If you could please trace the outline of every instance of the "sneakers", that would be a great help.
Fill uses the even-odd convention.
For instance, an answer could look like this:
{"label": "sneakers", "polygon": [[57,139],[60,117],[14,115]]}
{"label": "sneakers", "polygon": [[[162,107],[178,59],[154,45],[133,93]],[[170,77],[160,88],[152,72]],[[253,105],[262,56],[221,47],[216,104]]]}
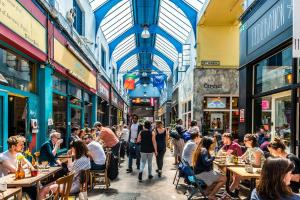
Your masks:
{"label": "sneakers", "polygon": [[127,173],[132,173],[133,170],[129,168],[130,169],[126,169]]}
{"label": "sneakers", "polygon": [[159,178],[163,175],[162,174],[161,172],[158,172],[158,176]]}
{"label": "sneakers", "polygon": [[150,180],[154,177],[151,175],[149,175],[148,178]]}
{"label": "sneakers", "polygon": [[140,182],[142,182],[142,172],[140,172],[138,176],[139,183]]}

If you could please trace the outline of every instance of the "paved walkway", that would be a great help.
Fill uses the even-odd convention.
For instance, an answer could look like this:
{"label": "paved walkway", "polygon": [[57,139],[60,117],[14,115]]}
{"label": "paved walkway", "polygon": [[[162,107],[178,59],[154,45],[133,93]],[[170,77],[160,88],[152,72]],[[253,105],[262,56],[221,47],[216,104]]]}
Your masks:
{"label": "paved walkway", "polygon": [[121,168],[119,169],[119,173],[118,180],[111,182],[111,186],[108,190],[102,189],[96,189],[89,193],[89,200],[136,200],[170,200],[174,199],[179,200],[184,200],[188,198],[183,194],[186,188],[179,186],[179,190],[176,190],[174,185],[172,184],[174,176],[176,171],[174,165],[173,166],[174,158],[168,149],[164,160],[164,166],[162,178],[158,178],[156,172],[156,163],[154,158],[153,161],[153,172],[154,178],[148,181],[147,164],[144,170],[143,177],[143,182],[141,183],[138,182],[138,170],[136,170],[134,161],[134,171],[131,175],[126,173],[127,165],[127,160],[121,164]]}

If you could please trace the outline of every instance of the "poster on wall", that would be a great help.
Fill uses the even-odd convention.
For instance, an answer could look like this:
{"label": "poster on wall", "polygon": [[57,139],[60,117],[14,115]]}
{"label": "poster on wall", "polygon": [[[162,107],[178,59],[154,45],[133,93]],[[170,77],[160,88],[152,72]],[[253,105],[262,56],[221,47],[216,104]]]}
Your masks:
{"label": "poster on wall", "polygon": [[223,114],[221,113],[211,113],[210,126],[211,129],[223,129]]}
{"label": "poster on wall", "polygon": [[216,108],[221,109],[226,108],[226,98],[207,98],[207,108],[212,108],[210,109]]}

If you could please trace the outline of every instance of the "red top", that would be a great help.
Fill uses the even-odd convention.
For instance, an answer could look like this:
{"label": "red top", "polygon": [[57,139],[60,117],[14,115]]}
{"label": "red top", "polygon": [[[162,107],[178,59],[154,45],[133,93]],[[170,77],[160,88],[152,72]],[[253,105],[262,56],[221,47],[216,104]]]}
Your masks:
{"label": "red top", "polygon": [[119,141],[117,137],[111,129],[104,127],[101,128],[100,139],[104,141],[105,147],[106,147],[110,148],[116,145]]}
{"label": "red top", "polygon": [[229,145],[225,145],[221,148],[228,153],[233,154],[231,155],[242,156],[243,154],[241,148],[239,144],[235,142],[233,142]]}

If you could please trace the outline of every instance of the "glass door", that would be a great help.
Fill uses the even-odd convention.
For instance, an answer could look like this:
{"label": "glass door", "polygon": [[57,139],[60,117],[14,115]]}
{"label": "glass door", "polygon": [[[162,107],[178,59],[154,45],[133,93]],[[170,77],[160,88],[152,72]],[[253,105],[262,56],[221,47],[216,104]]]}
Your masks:
{"label": "glass door", "polygon": [[8,136],[8,125],[7,127],[8,121],[8,113],[7,109],[8,105],[8,97],[6,92],[0,90],[0,152],[2,152],[7,149],[7,143],[6,143]]}

